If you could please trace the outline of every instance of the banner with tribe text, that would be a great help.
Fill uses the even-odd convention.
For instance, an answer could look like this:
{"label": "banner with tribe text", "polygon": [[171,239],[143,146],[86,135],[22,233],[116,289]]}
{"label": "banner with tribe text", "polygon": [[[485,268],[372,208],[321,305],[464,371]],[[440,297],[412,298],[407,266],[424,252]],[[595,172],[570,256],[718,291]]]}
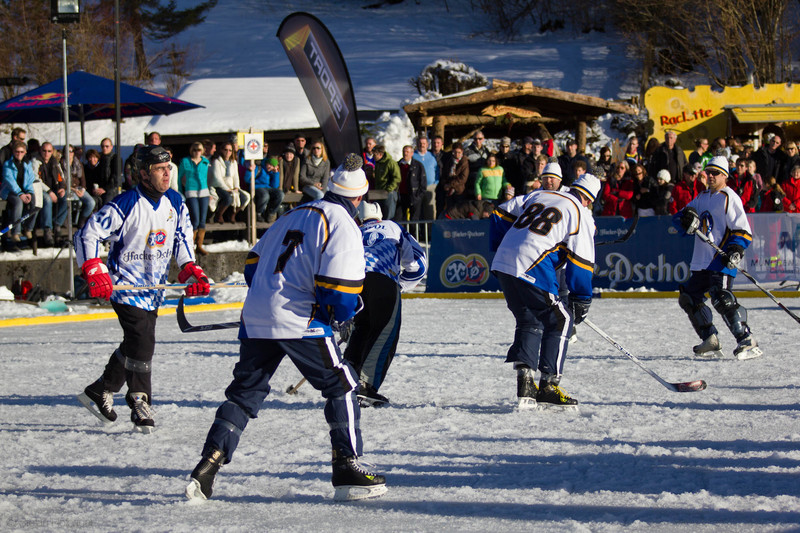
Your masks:
{"label": "banner with tribe text", "polygon": [[330,32],[321,21],[312,15],[302,12],[297,12],[289,15],[282,21],[277,34],[305,92],[322,130],[331,160],[331,169],[342,163],[347,152],[361,154],[361,142],[355,101],[350,78],[345,61],[339,48]]}
{"label": "banner with tribe text", "polygon": [[[669,216],[640,218],[634,233],[625,243],[603,244],[618,239],[626,233],[630,222],[618,217],[597,217],[595,272],[593,283],[595,288],[622,290],[647,288],[662,291],[673,291],[688,279],[694,241],[693,237],[679,236]],[[434,222],[426,292],[471,292],[500,290],[497,279],[489,273],[494,254],[489,247],[489,221],[446,220]],[[746,251],[743,265],[759,282],[800,282],[800,214],[756,214],[747,216],[753,232],[753,243]]]}

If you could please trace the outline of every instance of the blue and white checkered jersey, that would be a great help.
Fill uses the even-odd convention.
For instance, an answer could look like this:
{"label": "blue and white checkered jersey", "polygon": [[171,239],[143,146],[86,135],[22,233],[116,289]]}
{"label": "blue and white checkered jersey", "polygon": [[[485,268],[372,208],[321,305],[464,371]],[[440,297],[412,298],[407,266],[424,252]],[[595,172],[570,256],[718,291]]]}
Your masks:
{"label": "blue and white checkered jersey", "polygon": [[[99,257],[103,241],[111,244],[107,264],[113,284],[152,285],[167,283],[171,259],[174,255],[178,266],[195,260],[191,224],[187,207],[178,193],[170,189],[156,202],[146,196],[140,186],[121,194],[105,205],[88,220],[83,228],[75,233],[73,241],[79,267],[87,260]],[[163,301],[163,290],[116,290],[111,297],[111,301],[136,307],[149,311],[157,309]]]}
{"label": "blue and white checkered jersey", "polygon": [[420,282],[427,272],[427,258],[424,250],[418,242],[404,229],[392,221],[369,220],[361,226],[366,263],[366,272],[377,272],[390,278],[400,285],[402,291],[407,291],[413,288]]}

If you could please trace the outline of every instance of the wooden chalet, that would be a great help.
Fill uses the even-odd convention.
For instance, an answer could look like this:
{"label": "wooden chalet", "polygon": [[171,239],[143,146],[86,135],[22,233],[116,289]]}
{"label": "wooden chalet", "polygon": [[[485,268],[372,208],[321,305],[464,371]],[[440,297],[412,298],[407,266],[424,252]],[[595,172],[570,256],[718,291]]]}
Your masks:
{"label": "wooden chalet", "polygon": [[607,100],[601,98],[534,86],[531,82],[515,83],[494,79],[490,88],[470,91],[434,100],[405,105],[404,109],[417,130],[432,129],[432,135],[442,135],[447,145],[451,139],[466,139],[480,129],[489,137],[498,138],[504,136],[519,138],[529,135],[543,140],[552,138],[550,131],[574,130],[579,152],[585,152],[587,122],[609,113],[638,114],[639,110],[633,103]]}

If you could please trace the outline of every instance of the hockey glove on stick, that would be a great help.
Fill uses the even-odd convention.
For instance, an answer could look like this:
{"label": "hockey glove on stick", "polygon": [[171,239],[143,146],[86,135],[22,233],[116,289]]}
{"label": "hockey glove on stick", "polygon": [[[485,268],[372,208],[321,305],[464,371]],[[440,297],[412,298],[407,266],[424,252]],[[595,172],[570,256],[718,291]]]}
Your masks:
{"label": "hockey glove on stick", "polygon": [[195,296],[208,295],[210,291],[210,285],[207,277],[201,267],[194,262],[190,262],[185,264],[178,276],[179,283],[187,283],[192,277],[196,280],[192,283],[185,288],[185,293],[189,296]]}
{"label": "hockey glove on stick", "polygon": [[720,258],[723,264],[729,269],[737,269],[743,257],[744,252],[744,248],[737,244],[731,244],[726,247]]}
{"label": "hockey glove on stick", "polygon": [[574,322],[576,324],[580,324],[586,317],[588,313],[591,303],[591,299],[585,300],[581,300],[570,296],[569,301],[569,305],[573,312]]}
{"label": "hockey glove on stick", "polygon": [[82,268],[82,276],[86,281],[89,288],[89,293],[92,298],[101,298],[108,301],[112,294],[112,281],[109,275],[107,267],[100,258],[93,258],[83,263]]}
{"label": "hockey glove on stick", "polygon": [[699,227],[700,221],[699,216],[697,212],[694,208],[690,207],[686,207],[683,211],[680,219],[680,223],[683,228],[688,235],[692,235],[696,232]]}

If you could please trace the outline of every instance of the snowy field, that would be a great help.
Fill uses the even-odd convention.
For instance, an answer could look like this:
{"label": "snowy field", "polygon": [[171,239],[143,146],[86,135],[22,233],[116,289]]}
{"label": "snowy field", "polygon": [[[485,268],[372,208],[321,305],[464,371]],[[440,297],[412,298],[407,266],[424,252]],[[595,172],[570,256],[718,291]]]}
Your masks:
{"label": "snowy field", "polygon": [[[797,363],[800,328],[768,299],[746,299],[751,325],[767,356],[749,361],[695,361],[689,354],[696,337],[674,299],[595,300],[589,318],[668,381],[708,380],[708,390],[682,394],[668,391],[589,329],[579,326],[579,342],[572,345],[562,386],[582,402],[579,413],[515,411],[515,376],[503,361],[514,323],[502,300],[411,300],[404,301],[404,327],[398,353],[382,391],[394,402],[390,408],[362,410],[366,458],[386,474],[389,493],[377,500],[344,504],[332,502],[328,436],[319,395],[306,384],[295,397],[283,392],[301,377],[288,360],[278,369],[260,418],[251,422],[232,463],[220,470],[213,499],[196,505],[183,500],[183,491],[238,356],[234,330],[182,335],[172,314],[160,319],[154,370],[156,434],[132,433],[125,406],[115,426],[105,430],[74,398],[98,374],[122,335],[114,320],[0,328],[3,384],[0,396],[0,531],[545,531],[736,531],[797,531],[800,520],[800,372]],[[235,320],[237,311],[192,313],[187,317],[195,324]],[[734,341],[726,330],[721,337],[729,354]]]}

